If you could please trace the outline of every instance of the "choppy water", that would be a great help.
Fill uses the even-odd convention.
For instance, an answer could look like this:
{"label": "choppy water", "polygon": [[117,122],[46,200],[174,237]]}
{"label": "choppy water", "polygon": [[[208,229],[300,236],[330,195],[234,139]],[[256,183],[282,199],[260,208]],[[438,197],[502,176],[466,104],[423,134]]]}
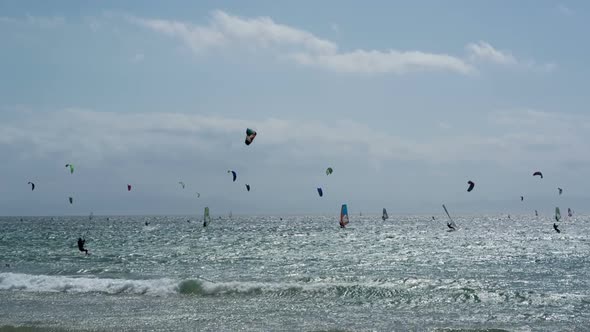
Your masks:
{"label": "choppy water", "polygon": [[[516,331],[583,331],[590,328],[590,217],[576,217],[561,223],[562,234],[554,233],[551,221],[528,217],[501,218],[492,216],[460,217],[455,219],[461,230],[446,233],[445,220],[431,221],[429,216],[392,217],[384,223],[378,216],[353,217],[349,228],[341,231],[335,217],[308,216],[298,217],[238,217],[214,221],[204,230],[200,221],[186,222],[187,217],[97,217],[90,221],[86,217],[26,218],[0,218],[0,325],[48,327],[82,330],[110,331],[161,330],[238,331],[320,330],[399,331],[503,330]],[[76,238],[85,234],[90,257],[77,251]]]}

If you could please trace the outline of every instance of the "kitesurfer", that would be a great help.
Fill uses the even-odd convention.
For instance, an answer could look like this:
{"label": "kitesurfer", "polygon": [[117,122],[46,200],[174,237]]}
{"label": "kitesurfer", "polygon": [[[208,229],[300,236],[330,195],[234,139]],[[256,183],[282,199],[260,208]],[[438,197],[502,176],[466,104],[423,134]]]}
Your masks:
{"label": "kitesurfer", "polygon": [[447,222],[447,227],[452,230],[455,231],[456,230],[452,225],[451,223]]}
{"label": "kitesurfer", "polygon": [[85,240],[86,239],[79,238],[77,244],[78,244],[78,248],[80,252],[85,252],[87,256],[88,254],[88,250],[84,248]]}
{"label": "kitesurfer", "polygon": [[559,231],[558,226],[555,222],[553,225],[554,230],[558,233],[560,233],[560,229]]}

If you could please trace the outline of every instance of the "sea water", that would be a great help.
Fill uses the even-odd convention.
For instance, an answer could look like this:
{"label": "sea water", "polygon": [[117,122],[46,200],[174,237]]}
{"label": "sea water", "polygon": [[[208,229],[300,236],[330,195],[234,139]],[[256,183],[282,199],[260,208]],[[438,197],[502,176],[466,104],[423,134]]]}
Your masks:
{"label": "sea water", "polygon": [[[590,217],[579,216],[562,221],[560,235],[553,230],[552,220],[530,216],[456,216],[457,231],[448,233],[445,218],[432,221],[430,216],[392,216],[385,222],[377,215],[352,217],[348,228],[340,229],[337,216],[278,216],[253,216],[215,217],[206,229],[198,218],[181,216],[107,217],[9,217],[0,218],[0,326],[33,327],[43,330],[125,331],[411,331],[585,331],[590,329]],[[76,244],[78,237],[85,237],[90,256],[79,251]]]}

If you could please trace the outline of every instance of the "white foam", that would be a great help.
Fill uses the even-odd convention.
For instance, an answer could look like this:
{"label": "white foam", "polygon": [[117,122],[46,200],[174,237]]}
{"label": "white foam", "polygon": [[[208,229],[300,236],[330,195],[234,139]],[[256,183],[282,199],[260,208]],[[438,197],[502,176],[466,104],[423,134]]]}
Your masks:
{"label": "white foam", "polygon": [[175,293],[178,282],[170,279],[138,280],[114,279],[58,276],[38,275],[33,275],[17,273],[0,273],[0,290],[16,290],[34,292],[55,292],[78,293],[88,293],[93,292],[111,294],[120,294],[124,293],[131,294],[160,295]]}

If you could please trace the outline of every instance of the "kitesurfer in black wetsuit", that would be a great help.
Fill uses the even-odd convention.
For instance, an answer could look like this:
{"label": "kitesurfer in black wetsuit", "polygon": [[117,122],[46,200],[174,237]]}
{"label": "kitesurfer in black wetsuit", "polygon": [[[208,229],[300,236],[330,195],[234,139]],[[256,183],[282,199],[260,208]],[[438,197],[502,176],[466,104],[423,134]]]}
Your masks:
{"label": "kitesurfer in black wetsuit", "polygon": [[88,250],[84,248],[85,240],[86,239],[79,238],[78,241],[78,247],[79,251],[84,252],[85,252],[87,256],[88,254]]}
{"label": "kitesurfer in black wetsuit", "polygon": [[456,229],[449,223],[447,223],[447,227],[452,230],[455,231]]}
{"label": "kitesurfer in black wetsuit", "polygon": [[560,229],[559,231],[558,226],[555,222],[553,225],[554,230],[558,233],[560,233]]}

